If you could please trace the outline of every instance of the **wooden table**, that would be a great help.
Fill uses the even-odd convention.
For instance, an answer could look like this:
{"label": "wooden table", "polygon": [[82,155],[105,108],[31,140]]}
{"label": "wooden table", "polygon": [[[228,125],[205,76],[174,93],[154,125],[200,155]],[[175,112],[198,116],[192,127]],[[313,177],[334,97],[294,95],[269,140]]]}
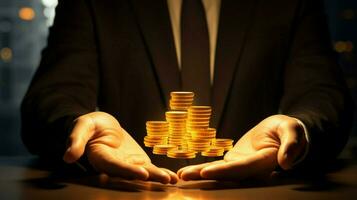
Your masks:
{"label": "wooden table", "polygon": [[31,157],[0,157],[0,200],[15,199],[37,199],[41,200],[54,199],[61,199],[65,200],[76,199],[84,199],[88,200],[92,199],[103,200],[113,199],[136,200],[142,199],[151,200],[182,199],[186,200],[197,199],[240,199],[244,200],[249,199],[275,199],[273,200],[286,199],[308,200],[315,199],[335,199],[339,200],[350,199],[357,199],[357,162],[352,160],[337,160],[335,169],[328,173],[315,176],[282,176],[273,180],[265,181],[244,181],[239,183],[229,182],[203,181],[191,181],[187,182],[181,181],[176,185],[163,185],[158,183],[135,181],[128,181],[115,178],[109,178],[103,175],[89,176],[81,176],[72,172],[68,173],[58,172],[51,172],[36,164],[38,159]]}

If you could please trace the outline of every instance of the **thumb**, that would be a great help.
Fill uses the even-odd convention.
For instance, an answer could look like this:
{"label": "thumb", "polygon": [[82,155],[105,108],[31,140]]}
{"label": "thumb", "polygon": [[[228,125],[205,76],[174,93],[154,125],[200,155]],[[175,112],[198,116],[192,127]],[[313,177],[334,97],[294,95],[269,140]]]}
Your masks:
{"label": "thumb", "polygon": [[73,163],[77,161],[84,153],[85,149],[87,143],[93,135],[95,131],[95,126],[92,119],[89,117],[80,117],[75,120],[75,125],[69,137],[69,139],[66,152],[64,153],[63,160],[68,163]]}
{"label": "thumb", "polygon": [[278,133],[280,140],[280,147],[278,153],[278,162],[279,166],[285,170],[291,169],[300,155],[302,155],[306,145],[306,140],[304,137],[304,129],[297,123],[287,123],[283,122],[278,128]]}

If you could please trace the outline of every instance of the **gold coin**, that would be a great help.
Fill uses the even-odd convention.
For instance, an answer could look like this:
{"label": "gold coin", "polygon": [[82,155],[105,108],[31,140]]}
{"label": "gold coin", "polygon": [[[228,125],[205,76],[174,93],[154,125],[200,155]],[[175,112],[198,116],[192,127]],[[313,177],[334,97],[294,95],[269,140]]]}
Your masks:
{"label": "gold coin", "polygon": [[201,153],[202,156],[214,157],[223,156],[224,152],[224,148],[215,146],[211,146],[208,150]]}
{"label": "gold coin", "polygon": [[220,138],[216,138],[213,142],[216,144],[232,144],[233,142],[233,140],[231,139]]}
{"label": "gold coin", "polygon": [[185,104],[179,103],[181,104],[174,103],[170,103],[170,107],[172,108],[173,107],[185,107],[185,108],[190,106],[192,104]]}
{"label": "gold coin", "polygon": [[210,119],[211,115],[212,114],[193,114],[191,113],[187,115],[188,117],[188,119],[204,120]]}
{"label": "gold coin", "polygon": [[162,134],[148,133],[147,132],[147,136],[152,137],[167,137],[170,135],[168,133]]}
{"label": "gold coin", "polygon": [[164,132],[169,130],[169,127],[161,128],[151,128],[147,127],[146,130],[146,131],[155,132]]}
{"label": "gold coin", "polygon": [[191,105],[190,110],[211,110],[211,106],[192,106]]}
{"label": "gold coin", "polygon": [[153,153],[156,154],[166,155],[167,151],[171,149],[177,149],[177,145],[169,144],[161,144],[159,145],[155,145],[153,149]]}
{"label": "gold coin", "polygon": [[182,116],[187,116],[187,112],[185,111],[167,111],[165,114],[169,116],[175,116],[180,115],[178,116],[184,115]]}
{"label": "gold coin", "polygon": [[196,154],[196,152],[191,150],[186,150],[172,149],[167,152],[167,156],[171,158],[177,158],[186,159],[195,158]]}
{"label": "gold coin", "polygon": [[187,107],[171,106],[170,107],[171,110],[180,111],[186,111],[187,109]]}
{"label": "gold coin", "polygon": [[170,105],[186,105],[191,106],[193,102],[191,99],[178,99],[172,100],[172,98],[169,102]]}
{"label": "gold coin", "polygon": [[192,105],[193,101],[193,99],[172,99],[168,102],[171,104],[180,104],[178,105],[185,104],[183,105],[187,104]]}
{"label": "gold coin", "polygon": [[167,133],[169,132],[169,129],[164,129],[156,130],[152,130],[148,129],[147,132],[148,133],[157,133],[159,134],[164,133],[162,134]]}
{"label": "gold coin", "polygon": [[192,128],[202,128],[200,129],[204,128],[208,128],[209,126],[209,124],[195,124],[187,123],[186,126]]}
{"label": "gold coin", "polygon": [[223,152],[224,150],[224,148],[215,146],[210,146],[209,152]]}
{"label": "gold coin", "polygon": [[194,97],[194,93],[193,92],[185,91],[172,91],[174,92],[170,92],[170,96],[173,97],[188,97],[192,98]]}
{"label": "gold coin", "polygon": [[162,141],[168,138],[165,137],[158,137],[154,136],[156,137],[152,136],[145,136],[144,139],[145,142],[157,142]]}
{"label": "gold coin", "polygon": [[146,125],[155,126],[167,126],[168,124],[168,122],[166,121],[148,121],[147,120]]}
{"label": "gold coin", "polygon": [[224,153],[209,153],[205,151],[202,151],[201,154],[202,156],[211,157],[218,157],[223,156]]}
{"label": "gold coin", "polygon": [[224,147],[224,151],[228,151],[232,149],[233,147],[233,145],[228,146]]}
{"label": "gold coin", "polygon": [[191,118],[187,118],[187,122],[190,123],[209,123],[210,122],[210,118],[201,119],[195,118],[196,119]]}

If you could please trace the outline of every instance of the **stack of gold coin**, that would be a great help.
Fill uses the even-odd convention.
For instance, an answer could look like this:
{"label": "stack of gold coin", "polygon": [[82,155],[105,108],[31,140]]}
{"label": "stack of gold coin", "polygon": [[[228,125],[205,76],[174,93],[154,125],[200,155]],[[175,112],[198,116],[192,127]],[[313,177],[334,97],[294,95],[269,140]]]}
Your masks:
{"label": "stack of gold coin", "polygon": [[192,150],[185,150],[174,149],[167,151],[167,156],[171,158],[187,159],[191,159],[196,157],[196,152]]}
{"label": "stack of gold coin", "polygon": [[209,149],[211,144],[211,139],[197,139],[191,138],[193,139],[188,140],[188,149],[198,152],[200,152],[205,151]]}
{"label": "stack of gold coin", "polygon": [[206,150],[209,146],[210,142],[207,137],[199,137],[202,136],[206,136],[209,131],[206,130],[208,130],[211,113],[211,107],[209,106],[192,106],[188,108],[187,128],[187,133],[186,138],[188,141],[188,148],[194,149],[196,151],[201,151]]}
{"label": "stack of gold coin", "polygon": [[177,149],[177,146],[172,144],[161,144],[159,145],[155,145],[153,149],[153,153],[156,154],[161,155],[165,155],[168,153],[166,152],[173,149]]}
{"label": "stack of gold coin", "polygon": [[178,145],[180,149],[181,145],[185,145],[185,140],[184,136],[186,135],[186,128],[187,112],[185,111],[169,111],[164,115],[166,115],[166,119],[169,123],[169,138],[168,143],[171,144]]}
{"label": "stack of gold coin", "polygon": [[206,129],[210,126],[209,125],[211,113],[211,109],[212,110],[210,106],[192,106],[188,108],[187,126],[187,130],[190,132],[199,129]]}
{"label": "stack of gold coin", "polygon": [[217,139],[213,139],[212,144],[213,146],[220,147],[224,148],[224,151],[227,151],[233,148],[233,141],[232,139],[216,138]]}
{"label": "stack of gold coin", "polygon": [[162,137],[146,136],[144,138],[144,145],[147,147],[153,147],[158,144],[163,144],[167,143],[167,139]]}
{"label": "stack of gold coin", "polygon": [[202,152],[201,155],[203,156],[210,157],[214,157],[223,156],[224,152],[224,148],[222,147],[212,146],[207,150]]}
{"label": "stack of gold coin", "polygon": [[165,121],[147,121],[146,124],[147,136],[144,137],[144,142],[145,146],[149,147],[153,147],[155,145],[159,144],[163,144],[167,143],[168,138],[169,134],[169,123]]}
{"label": "stack of gold coin", "polygon": [[175,92],[171,92],[170,94],[171,98],[169,103],[170,105],[170,109],[173,110],[180,110],[185,111],[192,105],[194,97],[194,93],[192,92],[177,91]]}
{"label": "stack of gold coin", "polygon": [[214,139],[216,136],[216,129],[214,128],[206,128],[208,129],[202,128],[204,129],[198,129],[192,130],[190,131],[190,135],[192,139]]}

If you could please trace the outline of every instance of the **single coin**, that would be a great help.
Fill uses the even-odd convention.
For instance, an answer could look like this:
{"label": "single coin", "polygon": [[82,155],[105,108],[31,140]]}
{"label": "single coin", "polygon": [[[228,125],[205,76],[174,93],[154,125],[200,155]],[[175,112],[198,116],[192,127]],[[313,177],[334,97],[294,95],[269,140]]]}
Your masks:
{"label": "single coin", "polygon": [[151,127],[163,127],[168,126],[168,122],[166,121],[147,121],[146,124],[146,126]]}
{"label": "single coin", "polygon": [[194,97],[194,93],[193,92],[185,91],[172,91],[174,92],[170,92],[170,96],[172,96],[177,97],[175,96],[184,97]]}

